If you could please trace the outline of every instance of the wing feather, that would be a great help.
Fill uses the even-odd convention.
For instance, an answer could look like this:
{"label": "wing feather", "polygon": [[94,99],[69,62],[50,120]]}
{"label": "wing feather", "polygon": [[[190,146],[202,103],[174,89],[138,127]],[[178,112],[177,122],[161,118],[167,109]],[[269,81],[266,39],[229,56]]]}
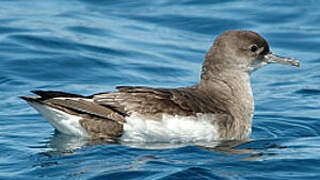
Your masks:
{"label": "wing feather", "polygon": [[144,114],[157,115],[164,113],[175,115],[193,115],[197,113],[221,113],[225,112],[224,107],[218,107],[214,102],[216,101],[208,101],[205,96],[199,94],[204,92],[201,92],[195,87],[173,89],[159,88],[137,87],[121,86],[117,88],[119,92],[109,92],[97,94],[93,95],[93,100],[97,103],[106,106],[110,106],[115,109],[126,114],[130,114],[135,112]]}

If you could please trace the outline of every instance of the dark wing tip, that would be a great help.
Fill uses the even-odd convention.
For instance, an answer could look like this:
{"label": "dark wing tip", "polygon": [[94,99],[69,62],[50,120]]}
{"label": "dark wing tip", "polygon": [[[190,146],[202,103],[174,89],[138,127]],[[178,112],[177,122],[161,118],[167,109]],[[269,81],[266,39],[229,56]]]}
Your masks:
{"label": "dark wing tip", "polygon": [[38,97],[32,97],[24,96],[20,96],[18,97],[28,102],[41,102],[40,98]]}
{"label": "dark wing tip", "polygon": [[32,90],[31,92],[39,96],[20,96],[20,98],[28,102],[37,102],[41,103],[43,101],[54,98],[61,97],[71,97],[69,98],[76,97],[83,97],[85,96],[75,94],[62,92],[58,91],[50,91],[36,90]]}
{"label": "dark wing tip", "polygon": [[33,98],[29,97],[23,96],[19,96],[19,98],[24,99],[22,100],[28,101]]}
{"label": "dark wing tip", "polygon": [[50,91],[36,90],[32,90],[31,92],[41,97],[42,101],[43,100],[59,97],[86,97],[81,95],[76,94],[68,93],[57,91]]}
{"label": "dark wing tip", "polygon": [[20,96],[18,97],[28,102],[37,102],[42,103],[40,102],[44,99],[41,97],[41,92],[43,91],[36,90],[32,90],[31,92],[37,95],[40,95],[38,96]]}

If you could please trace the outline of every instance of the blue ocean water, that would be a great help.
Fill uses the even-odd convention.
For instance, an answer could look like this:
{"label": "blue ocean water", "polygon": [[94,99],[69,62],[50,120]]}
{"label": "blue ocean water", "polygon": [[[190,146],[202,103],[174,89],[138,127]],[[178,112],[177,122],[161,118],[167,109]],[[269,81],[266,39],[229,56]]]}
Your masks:
{"label": "blue ocean water", "polygon": [[[162,0],[151,1],[111,0],[60,0],[44,1],[0,0],[0,7],[0,179],[242,179],[320,179],[320,100],[320,7],[317,1],[310,0],[304,1],[234,1],[182,0],[178,1]],[[167,144],[145,144],[141,145],[97,143],[57,133],[44,118],[17,96],[30,95],[30,90],[59,90],[87,95],[98,92],[114,90],[115,85],[141,85],[157,87],[177,87],[191,85],[199,81],[200,70],[203,57],[217,35],[229,29],[244,29],[256,31],[267,39],[274,53],[299,58],[302,64],[300,69],[279,65],[270,65],[254,73],[252,79],[252,84],[255,96],[255,112],[252,137],[253,141],[242,144],[238,142],[230,142],[231,146],[238,145],[232,151],[225,148],[216,149],[185,144],[173,147]]]}

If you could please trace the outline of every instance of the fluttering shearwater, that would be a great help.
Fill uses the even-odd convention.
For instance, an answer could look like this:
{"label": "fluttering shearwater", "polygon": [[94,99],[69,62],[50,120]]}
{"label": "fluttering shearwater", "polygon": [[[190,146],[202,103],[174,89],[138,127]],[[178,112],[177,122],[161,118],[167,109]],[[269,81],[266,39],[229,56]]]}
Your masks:
{"label": "fluttering shearwater", "polygon": [[281,57],[271,53],[267,41],[258,34],[250,31],[238,31],[227,31],[217,37],[214,43],[207,53],[203,63],[200,82],[193,86],[177,88],[163,88],[118,86],[116,92],[105,92],[87,96],[55,91],[32,91],[38,97],[21,97],[44,116],[57,130],[65,134],[80,136],[92,139],[101,138],[108,138],[119,139],[123,141],[159,141],[163,142],[182,141],[187,142],[225,140],[243,140],[250,137],[254,110],[254,100],[250,82],[250,76],[252,72],[268,64],[275,63],[291,65],[299,67],[300,63],[296,59]]}

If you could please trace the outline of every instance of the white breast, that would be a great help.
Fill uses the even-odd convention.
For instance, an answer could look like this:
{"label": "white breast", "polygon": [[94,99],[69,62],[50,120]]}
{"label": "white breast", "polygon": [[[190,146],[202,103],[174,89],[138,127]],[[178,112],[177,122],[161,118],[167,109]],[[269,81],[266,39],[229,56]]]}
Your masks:
{"label": "white breast", "polygon": [[121,138],[122,141],[129,142],[202,142],[208,142],[218,140],[219,137],[217,129],[210,123],[214,120],[215,116],[214,114],[198,114],[195,116],[187,116],[189,117],[175,115],[175,116],[164,114],[160,120],[158,118],[157,120],[147,119],[141,115],[137,114],[134,114],[126,118],[126,122],[124,125],[124,133]]}

